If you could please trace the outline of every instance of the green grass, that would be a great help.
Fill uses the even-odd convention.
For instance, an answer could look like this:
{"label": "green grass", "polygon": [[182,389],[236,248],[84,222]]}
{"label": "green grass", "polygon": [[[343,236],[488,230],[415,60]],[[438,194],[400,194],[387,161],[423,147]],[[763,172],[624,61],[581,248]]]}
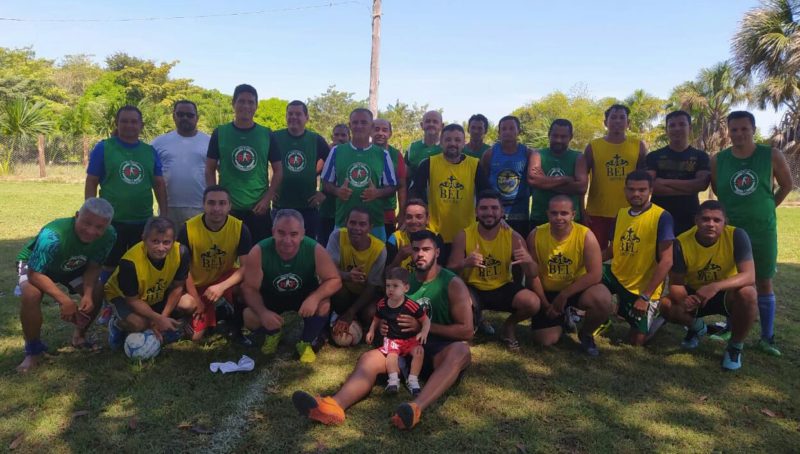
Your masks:
{"label": "green grass", "polygon": [[[800,407],[798,387],[800,360],[800,313],[793,299],[800,289],[800,208],[779,209],[780,266],[777,280],[778,308],[777,330],[784,357],[776,360],[748,348],[744,354],[745,367],[737,374],[719,372],[722,345],[706,340],[696,352],[685,353],[678,346],[684,331],[669,325],[648,348],[638,349],[611,342],[623,336],[627,328],[619,322],[599,342],[603,357],[594,361],[579,354],[574,336],[553,348],[532,347],[527,329],[521,327],[522,353],[513,355],[491,339],[478,337],[472,349],[474,361],[463,382],[424,414],[421,425],[410,433],[401,433],[389,427],[390,412],[408,396],[385,397],[377,386],[371,397],[349,409],[345,425],[331,428],[309,423],[297,416],[289,400],[294,389],[329,394],[342,384],[365,346],[353,351],[325,348],[314,365],[301,365],[292,359],[292,339],[298,337],[298,320],[291,316],[292,329],[276,360],[232,347],[219,338],[202,347],[184,343],[167,347],[155,361],[133,365],[120,353],[103,352],[87,354],[67,348],[71,327],[59,321],[57,306],[45,301],[43,338],[57,354],[28,376],[17,375],[12,369],[22,358],[17,299],[11,295],[14,285],[13,258],[25,240],[52,218],[70,215],[81,202],[82,184],[0,182],[4,203],[0,211],[0,401],[0,450],[5,450],[19,434],[24,434],[19,452],[154,451],[214,450],[221,452],[419,451],[562,452],[731,452],[735,451],[792,452],[800,443]],[[256,359],[256,371],[247,374],[213,375],[207,370],[210,361],[236,360],[244,352]],[[203,426],[214,434],[197,434],[178,426]],[[105,328],[92,328],[105,345]],[[763,409],[776,413],[777,417],[765,416]],[[748,341],[757,340],[757,326]]]}

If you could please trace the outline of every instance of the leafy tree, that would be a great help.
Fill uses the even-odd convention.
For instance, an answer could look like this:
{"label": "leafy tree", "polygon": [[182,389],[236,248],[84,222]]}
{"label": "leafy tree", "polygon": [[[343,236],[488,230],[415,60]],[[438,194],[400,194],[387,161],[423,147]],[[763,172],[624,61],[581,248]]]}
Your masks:
{"label": "leafy tree", "polygon": [[10,138],[0,156],[0,174],[8,174],[11,170],[12,162],[11,158],[17,146],[39,134],[49,133],[53,125],[52,121],[48,119],[45,111],[46,107],[43,102],[31,102],[22,98],[3,101],[0,105],[0,135]]}
{"label": "leafy tree", "polygon": [[286,110],[288,103],[288,101],[274,97],[267,99],[263,99],[259,101],[257,110],[255,114],[255,121],[260,124],[269,128],[273,131],[286,128]]}
{"label": "leafy tree", "polygon": [[601,101],[594,100],[584,90],[568,95],[560,91],[556,91],[538,100],[527,104],[513,111],[513,115],[520,117],[521,127],[521,142],[537,148],[549,146],[548,133],[549,127],[552,121],[558,118],[564,118],[570,120],[573,125],[573,139],[570,145],[571,147],[582,151],[592,138],[601,136],[604,132],[603,119],[604,106]]}
{"label": "leafy tree", "polygon": [[667,142],[656,122],[664,117],[666,101],[651,95],[642,89],[637,89],[622,102],[631,109],[630,118],[630,131],[641,138],[648,145],[650,149],[655,149],[664,146]]}
{"label": "leafy tree", "polygon": [[308,98],[307,104],[310,118],[307,127],[319,133],[324,137],[329,138],[333,127],[337,124],[342,123],[348,123],[351,111],[360,107],[367,108],[367,101],[364,99],[358,100],[354,99],[355,94],[351,92],[343,92],[335,89],[335,85],[327,88],[326,92],[312,98]]}
{"label": "leafy tree", "polygon": [[410,105],[402,102],[398,99],[394,104],[387,105],[386,109],[379,112],[378,117],[391,121],[393,134],[392,135],[391,144],[402,151],[406,150],[413,141],[419,140],[422,136],[422,132],[419,125],[424,114],[429,110],[427,104],[421,106],[416,104]]}

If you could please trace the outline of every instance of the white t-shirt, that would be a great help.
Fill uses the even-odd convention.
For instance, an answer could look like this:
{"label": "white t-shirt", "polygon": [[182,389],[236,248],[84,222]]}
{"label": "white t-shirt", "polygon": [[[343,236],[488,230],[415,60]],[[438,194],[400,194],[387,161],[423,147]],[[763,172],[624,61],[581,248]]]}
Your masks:
{"label": "white t-shirt", "polygon": [[153,139],[151,144],[157,152],[162,164],[164,177],[166,181],[169,207],[180,207],[203,208],[202,199],[205,186],[205,165],[210,136],[199,131],[192,137],[183,137],[174,130]]}

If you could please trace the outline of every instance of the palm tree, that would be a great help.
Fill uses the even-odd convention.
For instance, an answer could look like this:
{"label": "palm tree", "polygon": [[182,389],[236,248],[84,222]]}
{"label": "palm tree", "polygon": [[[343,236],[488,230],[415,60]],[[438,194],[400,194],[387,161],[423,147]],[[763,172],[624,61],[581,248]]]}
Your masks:
{"label": "palm tree", "polygon": [[629,119],[631,131],[636,134],[652,148],[659,148],[663,139],[660,138],[660,128],[656,129],[654,124],[658,119],[664,115],[664,107],[665,101],[649,94],[643,89],[637,89],[622,102],[629,107],[631,111]]}
{"label": "palm tree", "polygon": [[686,82],[674,88],[671,97],[674,106],[686,111],[692,115],[694,144],[697,148],[705,150],[710,153],[715,153],[728,145],[726,117],[733,105],[746,101],[748,96],[746,80],[736,74],[730,62],[721,62],[709,68],[701,69],[695,80]]}
{"label": "palm tree", "polygon": [[743,75],[756,77],[757,83],[753,91],[754,100],[760,108],[772,107],[776,110],[780,107],[785,107],[786,111],[779,132],[779,144],[796,144],[795,137],[800,126],[800,49],[800,0],[762,0],[762,5],[745,13],[740,26],[732,41],[733,60],[736,70]]}
{"label": "palm tree", "polygon": [[11,170],[12,165],[11,161],[16,147],[22,143],[38,135],[49,132],[53,126],[53,122],[47,118],[45,104],[41,102],[32,103],[22,98],[14,98],[0,104],[0,136],[8,138],[0,155],[0,175],[8,174]]}

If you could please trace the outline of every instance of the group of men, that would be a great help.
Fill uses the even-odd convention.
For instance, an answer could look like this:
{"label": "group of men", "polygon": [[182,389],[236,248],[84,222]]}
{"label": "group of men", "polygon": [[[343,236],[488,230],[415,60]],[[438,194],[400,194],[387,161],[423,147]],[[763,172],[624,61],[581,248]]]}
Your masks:
{"label": "group of men", "polygon": [[[690,146],[691,118],[685,111],[672,112],[665,118],[669,145],[648,154],[644,143],[627,135],[629,108],[614,104],[605,113],[606,136],[591,141],[583,153],[569,148],[573,133],[571,122],[557,118],[549,128],[549,147],[537,150],[520,143],[520,120],[510,115],[499,120],[497,144],[483,143],[490,122],[480,113],[468,119],[469,143],[460,124],[444,125],[439,111],[426,112],[421,122],[424,138],[411,144],[405,155],[391,146],[392,124],[360,107],[332,131],[332,145],[307,127],[308,109],[302,101],[291,101],[286,108],[287,129],[273,132],[253,121],[259,98],[253,86],[239,85],[233,93],[234,121],[217,127],[210,136],[197,130],[198,110],[191,100],[174,103],[175,130],[147,144],[140,140],[142,116],[136,107],[126,106],[117,111],[115,135],[97,144],[89,158],[84,203],[75,216],[50,222],[20,253],[21,314],[26,355],[18,370],[27,372],[47,349],[40,337],[42,296],[49,295],[60,304],[62,318],[77,325],[71,343],[77,348],[97,348],[85,332],[105,304],[112,315],[108,323],[110,346],[119,347],[128,332],[150,329],[166,343],[187,336],[198,342],[224,318],[231,339],[247,345],[257,342],[265,354],[275,353],[282,336],[283,312],[295,311],[303,318],[303,332],[295,346],[301,362],[313,362],[330,335],[349,330],[352,323],[370,326],[388,268],[404,267],[412,272],[409,296],[426,310],[431,320],[430,337],[424,347],[428,381],[414,401],[400,406],[391,421],[406,430],[418,423],[421,412],[452,385],[471,361],[467,343],[477,329],[494,333],[482,310],[509,312],[498,336],[510,350],[518,350],[517,324],[530,318],[534,342],[551,346],[576,319],[583,319],[578,335],[582,351],[591,356],[600,355],[594,338],[615,312],[630,323],[629,342],[640,346],[655,333],[661,319],[687,326],[684,348],[694,348],[709,329],[701,318],[712,313],[727,316],[731,336],[721,366],[732,371],[740,367],[743,341],[758,315],[761,321],[760,349],[779,356],[774,340],[775,297],[772,290],[777,254],[775,209],[792,189],[791,175],[781,153],[754,142],[755,120],[749,112],[734,112],[727,118],[732,147],[712,157]],[[292,401],[301,413],[324,423],[342,423],[345,409],[365,397],[386,366],[382,357],[367,353],[336,395],[323,397],[297,392]],[[711,183],[719,200],[700,203],[698,195]],[[397,322],[408,332],[420,329],[417,319],[401,316]],[[161,215],[153,218],[153,193]],[[82,295],[77,306],[68,294]]]}

